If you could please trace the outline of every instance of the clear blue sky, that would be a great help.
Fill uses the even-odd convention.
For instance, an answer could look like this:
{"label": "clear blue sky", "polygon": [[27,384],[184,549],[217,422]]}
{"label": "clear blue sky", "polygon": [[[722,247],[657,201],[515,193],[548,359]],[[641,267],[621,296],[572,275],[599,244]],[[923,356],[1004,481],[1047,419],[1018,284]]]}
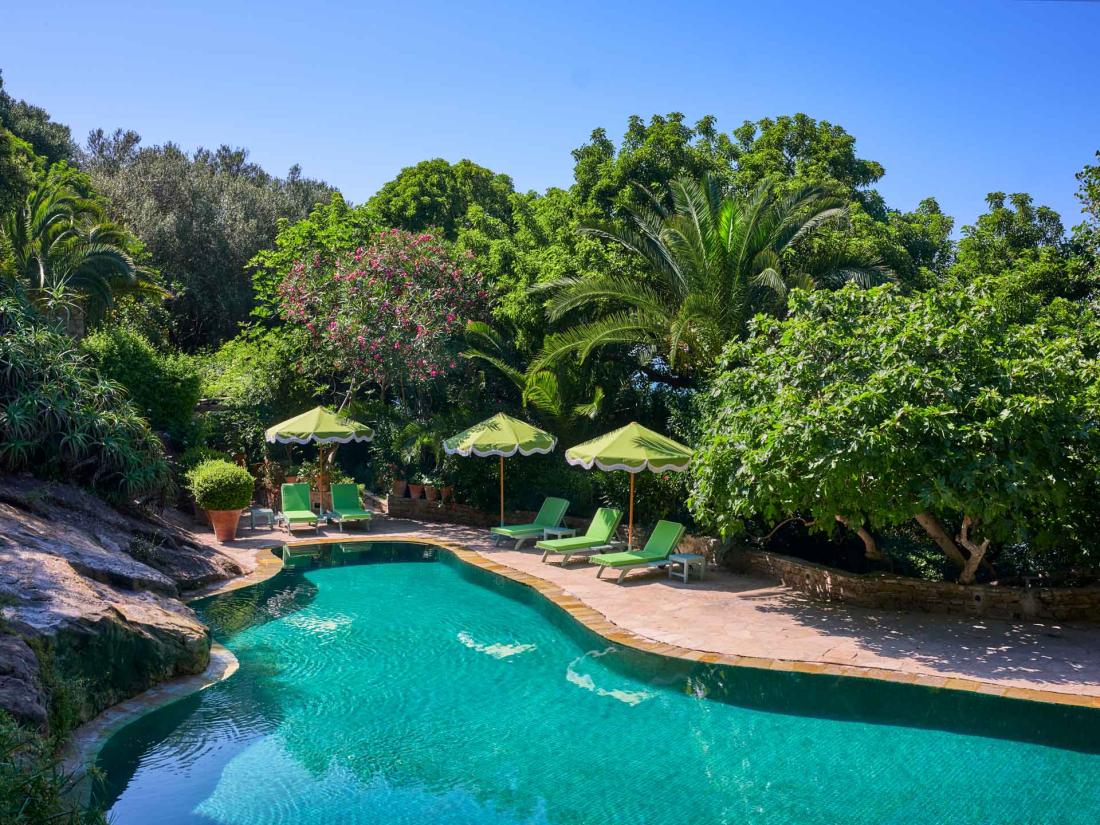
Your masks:
{"label": "clear blue sky", "polygon": [[1100,2],[1015,1],[920,3],[556,2],[544,3],[419,2],[366,3],[270,0],[260,3],[194,1],[183,3],[9,3],[0,13],[0,64],[8,91],[44,107],[82,140],[92,127],[135,129],[147,144],[173,140],[189,149],[226,143],[250,148],[253,160],[281,175],[297,161],[307,175],[325,179],[359,203],[403,167],[426,158],[469,159],[512,176],[518,189],[538,189],[571,183],[571,151],[600,125],[617,141],[629,115],[681,111],[692,121],[709,112],[728,131],[747,119],[799,111],[841,124],[857,137],[860,155],[882,162],[888,172],[879,187],[890,204],[906,210],[931,193],[962,224],[980,214],[988,190],[1025,191],[1062,212],[1067,227],[1079,221],[1073,176],[1100,146]]}

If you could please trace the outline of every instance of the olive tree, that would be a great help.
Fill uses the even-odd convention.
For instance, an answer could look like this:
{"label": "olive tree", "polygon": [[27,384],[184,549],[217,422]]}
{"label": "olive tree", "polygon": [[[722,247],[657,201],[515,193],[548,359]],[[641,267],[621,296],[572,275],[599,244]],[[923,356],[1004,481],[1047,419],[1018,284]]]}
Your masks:
{"label": "olive tree", "polygon": [[997,283],[986,279],[960,288],[905,296],[892,287],[792,294],[787,319],[757,317],[748,338],[728,345],[700,413],[703,428],[691,505],[698,518],[727,535],[740,531],[751,519],[771,524],[796,517],[821,530],[842,522],[861,534],[870,557],[877,556],[874,530],[916,520],[960,571],[959,581],[970,583],[991,549],[1012,544],[1034,551],[1095,546],[1100,495],[1100,366],[1100,325],[1093,309],[1059,299],[1044,308],[1016,294],[1010,301]]}

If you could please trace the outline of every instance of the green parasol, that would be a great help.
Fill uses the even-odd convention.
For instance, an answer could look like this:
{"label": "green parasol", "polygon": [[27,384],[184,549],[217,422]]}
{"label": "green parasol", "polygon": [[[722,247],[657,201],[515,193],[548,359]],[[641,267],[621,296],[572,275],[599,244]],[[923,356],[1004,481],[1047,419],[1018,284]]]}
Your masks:
{"label": "green parasol", "polygon": [[504,525],[504,458],[519,454],[526,456],[549,453],[555,448],[557,439],[545,431],[503,413],[499,413],[442,442],[446,454],[467,457],[472,454],[481,457],[498,456],[500,471],[500,511],[501,525]]}
{"label": "green parasol", "polygon": [[342,416],[324,407],[319,406],[265,430],[267,442],[289,444],[317,444],[319,448],[319,493],[324,510],[325,462],[328,445],[371,441],[374,435],[373,428]]}
{"label": "green parasol", "polygon": [[565,454],[568,464],[590,469],[594,466],[606,471],[624,470],[630,473],[630,489],[628,546],[632,548],[635,474],[647,470],[654,472],[687,470],[692,457],[691,449],[665,436],[633,422],[624,427],[568,449]]}

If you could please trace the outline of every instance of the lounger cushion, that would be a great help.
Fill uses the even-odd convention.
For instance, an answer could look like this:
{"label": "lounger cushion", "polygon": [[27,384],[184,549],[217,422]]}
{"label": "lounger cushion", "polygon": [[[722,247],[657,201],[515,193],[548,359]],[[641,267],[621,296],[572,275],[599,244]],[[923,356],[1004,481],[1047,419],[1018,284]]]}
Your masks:
{"label": "lounger cushion", "polygon": [[317,516],[311,511],[305,511],[292,510],[288,511],[284,511],[283,516],[289,521],[303,521],[314,522],[317,520]]}
{"label": "lounger cushion", "polygon": [[536,549],[548,550],[559,552],[592,548],[601,546],[608,543],[603,540],[595,539],[582,536],[539,541],[535,544]]}
{"label": "lounger cushion", "polygon": [[510,537],[517,537],[537,534],[541,535],[544,528],[540,525],[532,523],[529,524],[500,526],[490,528],[490,533]]}

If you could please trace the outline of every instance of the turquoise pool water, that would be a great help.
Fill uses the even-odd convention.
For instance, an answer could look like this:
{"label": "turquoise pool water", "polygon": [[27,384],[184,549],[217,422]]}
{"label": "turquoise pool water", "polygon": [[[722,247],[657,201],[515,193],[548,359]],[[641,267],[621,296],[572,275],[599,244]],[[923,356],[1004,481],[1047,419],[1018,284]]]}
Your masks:
{"label": "turquoise pool water", "polygon": [[240,661],[240,672],[221,684],[138,720],[111,738],[99,756],[105,780],[99,792],[117,825],[196,823],[405,823],[655,824],[722,823],[1089,823],[1100,820],[1100,713],[853,680],[693,665],[617,650],[523,587],[462,564],[442,551],[392,543],[363,552],[363,563],[284,572],[263,585],[207,600],[199,611]]}

